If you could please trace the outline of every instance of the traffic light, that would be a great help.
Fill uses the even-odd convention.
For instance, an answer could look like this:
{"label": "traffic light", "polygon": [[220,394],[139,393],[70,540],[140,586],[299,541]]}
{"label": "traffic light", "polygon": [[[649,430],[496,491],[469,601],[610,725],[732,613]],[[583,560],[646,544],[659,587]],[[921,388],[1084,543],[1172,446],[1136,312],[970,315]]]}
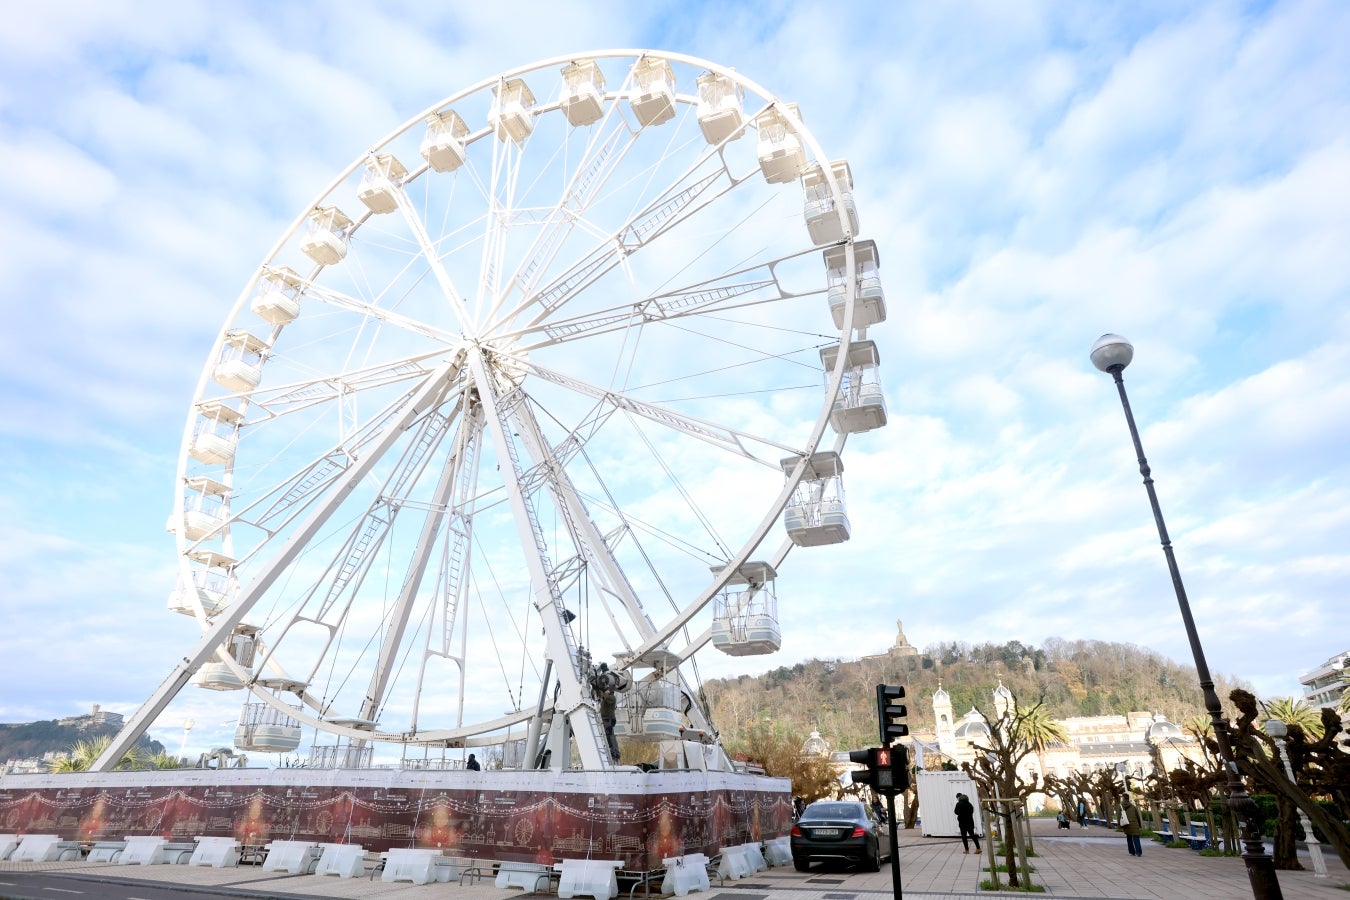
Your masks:
{"label": "traffic light", "polygon": [[902,792],[909,787],[908,757],[907,750],[902,747],[874,747],[862,750],[849,751],[848,755],[851,762],[865,767],[851,773],[851,779],[854,784],[868,786],[881,795]]}
{"label": "traffic light", "polygon": [[853,783],[870,787],[876,790],[876,771],[872,764],[872,755],[876,748],[850,751],[848,754],[850,762],[863,766],[862,770],[852,771],[850,776]]}
{"label": "traffic light", "polygon": [[897,793],[901,793],[909,789],[911,782],[911,777],[908,750],[905,746],[890,747],[890,766],[892,790]]}
{"label": "traffic light", "polygon": [[873,787],[879,793],[886,794],[895,792],[894,773],[892,766],[896,754],[894,748],[886,747],[869,749],[869,766],[873,773]]}
{"label": "traffic light", "polygon": [[899,701],[905,697],[905,688],[900,685],[877,684],[876,691],[881,743],[889,746],[895,739],[906,736],[910,733],[908,727],[902,720],[907,716],[907,707]]}

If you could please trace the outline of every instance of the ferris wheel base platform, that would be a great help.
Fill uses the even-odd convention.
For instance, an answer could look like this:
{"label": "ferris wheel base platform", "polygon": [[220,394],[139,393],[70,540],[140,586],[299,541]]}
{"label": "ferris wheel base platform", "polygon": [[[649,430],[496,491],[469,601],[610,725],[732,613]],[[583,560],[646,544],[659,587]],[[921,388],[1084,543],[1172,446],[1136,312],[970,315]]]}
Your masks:
{"label": "ferris wheel base platform", "polygon": [[624,872],[646,872],[666,868],[662,860],[693,853],[716,855],[724,848],[786,836],[791,826],[790,780],[718,771],[415,771],[396,769],[287,769],[237,768],[22,775],[8,775],[0,786],[0,824],[9,832],[56,834],[64,840],[97,842],[150,834],[181,842],[206,837],[228,837],[252,846],[280,840],[359,845],[369,854],[410,847],[433,849],[457,858],[551,864],[567,859],[615,859]]}

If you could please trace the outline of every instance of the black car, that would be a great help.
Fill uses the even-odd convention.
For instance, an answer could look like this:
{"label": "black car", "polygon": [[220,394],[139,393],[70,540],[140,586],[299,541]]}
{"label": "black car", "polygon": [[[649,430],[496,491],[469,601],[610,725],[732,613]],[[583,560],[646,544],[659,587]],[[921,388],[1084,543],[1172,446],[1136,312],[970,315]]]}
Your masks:
{"label": "black car", "polygon": [[790,843],[795,869],[806,872],[812,860],[837,859],[855,862],[868,871],[879,871],[883,856],[889,856],[889,829],[887,824],[877,821],[864,803],[856,801],[818,801],[807,806],[791,830]]}

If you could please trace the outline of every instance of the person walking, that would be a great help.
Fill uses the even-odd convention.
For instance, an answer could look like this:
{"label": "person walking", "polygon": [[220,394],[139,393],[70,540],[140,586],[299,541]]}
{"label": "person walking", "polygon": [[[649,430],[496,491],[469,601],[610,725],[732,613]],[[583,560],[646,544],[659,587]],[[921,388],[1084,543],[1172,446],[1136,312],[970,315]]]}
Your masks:
{"label": "person walking", "polygon": [[1134,856],[1142,856],[1141,836],[1142,826],[1140,810],[1127,794],[1122,810],[1122,829],[1126,837],[1128,853]]}
{"label": "person walking", "polygon": [[1081,828],[1086,828],[1087,809],[1085,799],[1079,798],[1077,806],[1077,820]]}
{"label": "person walking", "polygon": [[958,793],[954,809],[963,846],[963,854],[970,854],[969,842],[973,841],[976,854],[980,854],[980,846],[974,823],[974,807],[965,793]]}
{"label": "person walking", "polygon": [[481,769],[480,765],[476,758],[476,754],[470,753],[465,764],[465,769],[472,771],[480,771]]}

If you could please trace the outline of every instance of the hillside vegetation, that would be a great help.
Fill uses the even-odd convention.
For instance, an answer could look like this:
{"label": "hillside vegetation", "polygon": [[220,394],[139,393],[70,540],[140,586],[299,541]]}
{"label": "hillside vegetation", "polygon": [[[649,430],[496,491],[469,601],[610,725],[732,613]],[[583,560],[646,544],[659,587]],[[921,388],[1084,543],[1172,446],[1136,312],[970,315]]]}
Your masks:
{"label": "hillside vegetation", "polygon": [[[0,762],[31,758],[39,758],[48,752],[67,752],[79,742],[117,735],[118,729],[114,727],[89,724],[62,724],[56,720],[17,724],[0,724]],[[164,748],[161,743],[143,736],[138,744],[148,755],[163,752]]]}
{"label": "hillside vegetation", "polygon": [[[812,660],[756,676],[711,680],[703,688],[715,726],[730,750],[746,749],[751,734],[807,735],[817,729],[834,749],[860,748],[877,744],[875,684],[904,684],[911,732],[933,731],[932,696],[939,686],[949,694],[957,721],[973,706],[992,716],[992,692],[1001,680],[1023,706],[1041,702],[1054,718],[1122,714],[1132,711],[1158,712],[1179,725],[1206,713],[1194,668],[1177,664],[1153,651],[1128,644],[1052,639],[1039,649],[1014,640],[1001,645],[951,642],[929,646],[916,656]],[[1216,677],[1220,697],[1241,684]]]}

